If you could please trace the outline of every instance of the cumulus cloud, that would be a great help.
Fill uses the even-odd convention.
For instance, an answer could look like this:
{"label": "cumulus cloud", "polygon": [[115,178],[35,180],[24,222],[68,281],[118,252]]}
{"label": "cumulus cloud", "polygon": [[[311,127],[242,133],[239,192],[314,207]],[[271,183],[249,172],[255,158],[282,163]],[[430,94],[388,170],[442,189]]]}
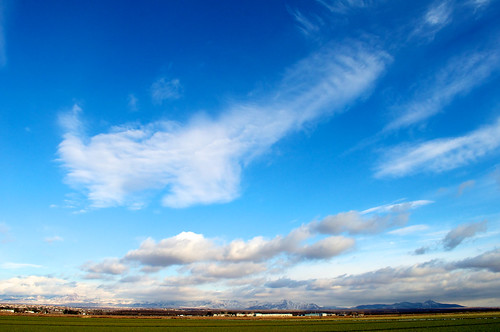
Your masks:
{"label": "cumulus cloud", "polygon": [[275,143],[288,134],[319,118],[342,110],[369,91],[390,60],[386,53],[363,44],[355,43],[349,47],[326,47],[298,63],[287,71],[281,83],[271,95],[256,103],[235,103],[214,118],[195,116],[186,124],[163,121],[140,126],[120,126],[112,128],[109,132],[87,137],[83,132],[79,118],[80,109],[76,104],[71,112],[61,117],[65,133],[58,149],[60,160],[67,172],[66,181],[76,188],[83,188],[94,207],[103,207],[121,205],[133,205],[146,190],[164,191],[163,204],[170,207],[185,207],[196,204],[206,204],[231,201],[239,196],[239,184],[243,167],[270,148]]}
{"label": "cumulus cloud", "polygon": [[[330,216],[318,221],[313,221],[291,230],[288,234],[268,238],[257,236],[246,240],[240,239],[235,239],[227,243],[192,232],[183,232],[177,235],[157,241],[151,238],[144,240],[137,249],[130,250],[119,262],[121,269],[116,274],[124,272],[122,264],[139,264],[144,272],[155,272],[170,266],[180,266],[185,271],[189,271],[195,280],[213,281],[217,275],[227,278],[233,278],[237,275],[258,274],[265,268],[279,268],[292,265],[308,260],[327,260],[342,254],[351,249],[355,246],[355,240],[339,234],[344,233],[352,235],[359,234],[372,234],[381,232],[390,227],[404,224],[408,219],[410,210],[431,203],[431,201],[420,200],[416,201],[381,206],[361,212],[353,211]],[[95,264],[85,265],[84,271],[97,273],[112,273],[103,271],[104,267],[118,261]]]}
{"label": "cumulus cloud", "polygon": [[484,253],[475,257],[465,259],[456,263],[456,266],[460,268],[485,269],[493,272],[500,273],[500,249],[496,249]]}
{"label": "cumulus cloud", "polygon": [[[202,235],[190,232],[184,232],[173,237],[161,240],[157,243],[151,239],[145,240],[138,249],[129,251],[123,258],[127,261],[136,261],[143,265],[163,267],[174,265],[185,265],[193,263],[212,262],[208,266],[213,270],[218,269],[222,271],[236,267],[238,263],[258,263],[271,260],[281,255],[286,255],[300,260],[305,259],[326,259],[336,256],[349,249],[354,245],[354,240],[345,238],[340,236],[323,239],[311,244],[302,244],[303,241],[311,237],[311,233],[304,227],[293,230],[286,236],[279,235],[272,239],[266,239],[260,236],[255,237],[247,241],[236,239],[227,244],[217,244],[215,240],[206,238]],[[254,268],[260,265],[240,265]],[[191,271],[200,271],[197,266]]]}
{"label": "cumulus cloud", "polygon": [[[262,301],[273,301],[277,298],[285,298],[295,301],[308,301],[323,305],[336,305],[349,306],[376,302],[389,303],[405,301],[424,301],[431,298],[443,302],[451,302],[469,305],[493,305],[498,302],[498,294],[491,290],[500,289],[499,249],[495,249],[473,257],[457,261],[433,260],[417,264],[382,268],[362,273],[342,275],[330,278],[296,280],[284,277],[260,276],[253,278],[246,278],[252,274],[263,272],[263,266],[257,263],[242,262],[224,266],[213,263],[199,265],[191,276],[171,277],[160,280],[147,276],[129,276],[117,283],[108,281],[99,285],[94,282],[72,282],[59,278],[40,276],[18,277],[0,281],[0,299],[28,303],[62,303],[89,302],[103,305],[135,303],[139,301],[182,301],[221,300],[235,300],[244,303],[257,300]],[[216,282],[223,286],[217,292],[199,285]]]}
{"label": "cumulus cloud", "polygon": [[108,290],[89,283],[68,281],[64,279],[44,276],[33,276],[17,277],[0,281],[0,295],[2,300],[8,298],[9,302],[32,303],[55,304],[60,304],[81,302],[94,303],[110,303],[108,304],[126,303],[126,299],[119,298],[115,295],[113,290]]}
{"label": "cumulus cloud", "polygon": [[305,246],[298,251],[299,255],[305,259],[327,259],[338,255],[344,252],[348,249],[353,247],[355,243],[355,240],[351,238],[347,238],[340,236],[331,236],[318,241],[310,245]]}
{"label": "cumulus cloud", "polygon": [[319,304],[345,306],[372,303],[391,303],[411,300],[416,301],[425,301],[429,299],[438,299],[438,301],[473,305],[477,303],[488,303],[493,306],[496,302],[498,295],[490,290],[500,287],[500,280],[498,276],[498,250],[494,250],[463,261],[447,261],[433,260],[417,264],[392,267],[386,267],[358,274],[344,275],[331,278],[296,280],[288,278],[281,278],[270,280],[261,287],[257,286],[252,295],[261,296],[269,299],[276,298],[302,299],[306,298]]}
{"label": "cumulus cloud", "polygon": [[469,238],[474,237],[477,233],[486,231],[487,225],[487,221],[485,220],[480,222],[466,224],[458,226],[449,232],[443,240],[443,245],[446,250],[451,250],[455,248],[460,244],[466,239]]}
{"label": "cumulus cloud", "polygon": [[484,156],[496,152],[500,144],[500,117],[494,123],[483,127],[463,136],[431,140],[423,143],[401,145],[388,151],[384,161],[380,163],[375,172],[375,177],[384,177],[388,176],[399,177],[415,173],[424,172],[433,172],[437,173],[457,168],[471,163]]}
{"label": "cumulus cloud", "polygon": [[213,240],[206,239],[202,234],[198,234],[191,232],[183,232],[175,236],[162,240],[156,243],[153,239],[149,238],[142,242],[139,248],[128,252],[124,260],[138,261],[145,265],[156,266],[167,266],[179,264],[187,264],[198,261],[212,260],[220,255],[220,250],[216,245]]}
{"label": "cumulus cloud", "polygon": [[266,283],[266,286],[272,288],[295,288],[303,286],[308,284],[308,282],[306,281],[302,281],[294,280],[287,278],[281,278],[279,279],[270,281]]}
{"label": "cumulus cloud", "polygon": [[418,201],[406,202],[402,203],[386,205],[371,208],[361,212],[355,211],[350,211],[328,216],[321,220],[310,224],[311,229],[323,234],[339,234],[343,233],[352,234],[372,234],[379,233],[387,229],[392,227],[405,225],[409,217],[409,210],[432,203],[432,201],[424,200]]}
{"label": "cumulus cloud", "polygon": [[163,77],[154,82],[151,87],[151,94],[153,103],[158,104],[162,104],[166,100],[170,100],[177,99],[181,97],[182,89],[179,79],[168,79]]}
{"label": "cumulus cloud", "polygon": [[424,247],[422,247],[415,249],[416,250],[412,253],[415,255],[423,255],[429,252],[430,248],[426,246]]}
{"label": "cumulus cloud", "polygon": [[244,262],[238,262],[236,263],[215,263],[203,264],[195,265],[190,271],[192,275],[201,276],[208,278],[213,278],[217,280],[222,279],[228,279],[239,278],[251,275],[254,275],[267,270],[267,265],[262,263]]}
{"label": "cumulus cloud", "polygon": [[88,262],[83,265],[82,269],[90,274],[93,278],[97,278],[103,274],[112,275],[118,275],[122,274],[127,271],[128,271],[128,267],[115,258],[110,258],[98,263]]}

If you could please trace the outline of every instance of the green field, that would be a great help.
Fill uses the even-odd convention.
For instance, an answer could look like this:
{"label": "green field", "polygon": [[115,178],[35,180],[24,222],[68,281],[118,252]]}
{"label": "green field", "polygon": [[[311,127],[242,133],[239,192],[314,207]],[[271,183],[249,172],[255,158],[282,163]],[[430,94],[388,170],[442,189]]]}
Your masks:
{"label": "green field", "polygon": [[131,318],[71,317],[28,316],[11,315],[0,316],[0,331],[131,331],[160,331],[164,330],[177,331],[295,331],[305,332],[310,331],[422,331],[431,329],[437,331],[500,331],[500,314],[469,315],[460,315],[408,316],[396,318],[320,319],[297,318],[283,319],[173,319],[151,318],[147,319]]}

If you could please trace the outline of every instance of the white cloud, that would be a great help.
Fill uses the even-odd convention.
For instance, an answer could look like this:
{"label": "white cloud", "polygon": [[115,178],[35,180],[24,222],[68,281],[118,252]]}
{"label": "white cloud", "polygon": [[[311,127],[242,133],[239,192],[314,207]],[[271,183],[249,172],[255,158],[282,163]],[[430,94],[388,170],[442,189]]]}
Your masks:
{"label": "white cloud", "polygon": [[327,259],[338,255],[353,247],[355,243],[354,239],[341,236],[331,236],[318,241],[310,245],[307,245],[297,251],[303,259]]}
{"label": "white cloud", "polygon": [[500,189],[500,167],[497,165],[496,169],[493,173],[492,175],[495,180],[497,184],[499,189]]}
{"label": "white cloud", "polygon": [[319,118],[342,110],[347,105],[367,93],[390,59],[385,53],[359,43],[348,47],[327,47],[300,62],[288,71],[279,87],[272,96],[257,104],[234,104],[214,119],[195,117],[185,125],[169,122],[158,122],[142,126],[121,126],[113,128],[110,132],[87,137],[82,132],[79,117],[80,109],[76,104],[71,113],[61,117],[61,122],[66,131],[58,150],[60,160],[67,171],[67,182],[77,188],[85,189],[94,208],[121,205],[132,205],[141,199],[140,195],[147,190],[164,191],[163,204],[170,207],[184,207],[196,204],[207,204],[230,201],[239,196],[239,184],[243,167],[289,133],[300,129],[306,124]]}
{"label": "white cloud", "polygon": [[[354,235],[357,234],[372,234],[379,233],[391,227],[405,225],[409,217],[409,213],[408,211],[412,204],[405,206],[398,204],[398,208],[394,208],[388,211],[381,211],[383,214],[369,215],[365,215],[357,211],[353,211],[345,212],[334,215],[330,215],[319,221],[310,223],[311,229],[323,234],[338,234],[345,233]],[[373,212],[377,210],[369,209]],[[379,209],[380,207],[374,208]]]}
{"label": "white cloud", "polygon": [[47,237],[43,240],[48,243],[61,242],[65,240],[61,237],[56,235],[51,237]]}
{"label": "white cloud", "polygon": [[164,239],[157,243],[153,239],[149,238],[142,242],[139,248],[135,250],[129,251],[125,257],[125,260],[134,261],[138,261],[145,265],[156,266],[167,266],[179,264],[187,264],[202,261],[212,260],[220,255],[220,250],[212,240],[206,239],[203,235],[190,232],[183,232],[173,237]]}
{"label": "white cloud", "polygon": [[322,23],[317,16],[314,20],[318,22],[315,22],[311,19],[307,18],[303,13],[296,9],[295,10],[289,9],[289,12],[298,24],[298,27],[303,34],[307,36],[312,35],[316,33],[320,30],[321,24]]}
{"label": "white cloud", "polygon": [[395,235],[404,236],[410,234],[427,230],[429,227],[429,226],[422,224],[418,224],[420,225],[414,225],[398,229],[389,232],[387,233]]}
{"label": "white cloud", "polygon": [[138,98],[133,94],[129,94],[127,99],[128,101],[128,106],[130,110],[130,111],[134,112],[138,110]]}
{"label": "white cloud", "polygon": [[437,139],[426,142],[410,145],[402,145],[389,150],[384,161],[377,167],[375,177],[384,177],[388,176],[399,177],[415,173],[426,172],[433,172],[437,173],[457,168],[471,163],[482,157],[495,152],[500,145],[500,117],[493,124],[478,129],[466,135],[457,137]]}
{"label": "white cloud", "polygon": [[445,0],[438,0],[433,3],[427,10],[422,17],[420,17],[413,32],[412,31],[412,36],[418,36],[426,38],[433,39],[436,33],[449,24],[452,20],[453,9],[453,5],[451,1]]}
{"label": "white cloud", "polygon": [[443,245],[446,250],[452,250],[460,244],[466,239],[475,236],[477,233],[486,231],[487,224],[486,220],[479,222],[466,224],[458,226],[449,232],[443,240]]}
{"label": "white cloud", "polygon": [[106,290],[93,284],[80,282],[80,283],[70,281],[58,278],[32,275],[33,276],[17,277],[5,280],[0,280],[0,292],[2,299],[9,298],[9,302],[15,302],[16,297],[19,303],[32,303],[55,304],[75,303],[79,302],[84,303],[106,303],[113,304],[126,302],[126,300],[117,298],[113,290]]}
{"label": "white cloud", "polygon": [[475,181],[473,180],[469,180],[460,184],[458,188],[457,195],[458,196],[459,196],[463,195],[464,191],[469,188],[473,187],[475,185]]}
{"label": "white cloud", "polygon": [[294,259],[328,259],[338,255],[351,248],[354,244],[354,240],[339,236],[323,239],[311,244],[302,244],[305,240],[310,239],[313,235],[306,226],[292,230],[287,236],[279,235],[270,240],[260,236],[255,237],[246,241],[239,239],[234,240],[227,244],[217,244],[215,240],[206,238],[202,235],[190,232],[183,232],[173,237],[164,239],[157,243],[151,239],[145,240],[138,249],[129,251],[124,257],[124,261],[136,261],[143,265],[155,267],[165,267],[173,265],[185,265],[195,263],[209,263],[210,268],[227,269],[236,264],[248,262],[253,263],[268,262],[283,254]]}
{"label": "white cloud", "polygon": [[410,210],[423,206],[434,203],[433,201],[427,200],[417,200],[415,201],[405,202],[393,204],[389,204],[375,207],[359,212],[363,215],[373,213],[379,213],[398,212]]}
{"label": "white cloud", "polygon": [[267,266],[266,264],[250,262],[240,262],[236,263],[229,263],[223,264],[219,263],[199,264],[194,266],[190,271],[192,275],[199,275],[217,280],[224,279],[241,278],[250,275],[254,275],[267,270]]}
{"label": "white cloud", "polygon": [[500,285],[498,275],[481,268],[477,271],[465,270],[454,262],[449,263],[438,261],[430,261],[424,263],[408,266],[388,267],[356,275],[346,275],[330,279],[309,280],[307,288],[318,296],[323,295],[326,301],[333,298],[344,305],[353,305],[371,303],[391,303],[411,300],[415,301],[424,301],[430,299],[438,299],[443,302],[466,304],[479,300],[489,304],[498,298],[497,294],[492,294],[491,289],[497,289]]}
{"label": "white cloud", "polygon": [[434,76],[419,82],[419,86],[424,86],[416,94],[415,98],[406,104],[397,108],[403,109],[402,113],[385,127],[384,131],[396,130],[420,123],[437,114],[456,97],[466,94],[476,87],[486,82],[493,72],[497,71],[500,66],[500,56],[497,48],[490,51],[463,54],[450,60],[448,64]]}
{"label": "white cloud", "polygon": [[[245,267],[260,268],[260,263],[273,264],[276,260],[281,259],[279,265],[292,265],[305,260],[329,259],[344,253],[354,247],[355,243],[354,239],[338,235],[342,233],[352,234],[370,234],[379,233],[391,227],[405,224],[409,217],[409,210],[431,203],[430,201],[421,200],[389,205],[370,209],[370,215],[364,215],[356,211],[351,211],[328,216],[319,221],[314,221],[291,230],[286,236],[278,235],[270,239],[261,236],[257,236],[247,240],[239,239],[232,240],[228,243],[220,243],[214,239],[205,238],[202,234],[198,234],[191,232],[183,232],[175,236],[163,239],[158,242],[150,238],[143,241],[138,249],[131,250],[125,256],[122,262],[136,262],[148,269],[152,267],[154,273],[161,268],[174,265],[187,266],[193,271],[200,271],[199,263],[213,270],[227,271],[233,269],[237,264],[252,263],[251,265],[240,265]],[[320,234],[337,235],[324,237]]]}
{"label": "white cloud", "polygon": [[6,243],[11,241],[12,239],[10,232],[10,228],[6,223],[2,222],[0,222],[0,243]]}
{"label": "white cloud", "polygon": [[423,255],[427,253],[431,250],[431,248],[427,246],[423,246],[425,247],[421,247],[414,250],[413,254],[416,255]]}
{"label": "white cloud", "polygon": [[476,8],[480,8],[485,7],[492,1],[490,0],[470,0],[469,3],[470,4]]}
{"label": "white cloud", "polygon": [[0,222],[0,234],[6,234],[10,231],[10,227],[7,226],[7,224],[2,222],[1,224]]}
{"label": "white cloud", "polygon": [[151,87],[151,91],[152,99],[155,104],[162,104],[166,100],[172,100],[177,99],[181,97],[182,89],[179,79],[172,79],[170,80],[166,78],[161,78],[154,82]]}
{"label": "white cloud", "polygon": [[374,5],[377,1],[367,0],[317,0],[317,2],[321,4],[333,13],[344,14],[348,12],[353,9],[370,7]]}
{"label": "white cloud", "polygon": [[[130,276],[119,282],[104,281],[100,284],[93,281],[73,282],[59,278],[40,276],[18,277],[0,281],[0,299],[25,303],[93,303],[98,305],[129,304],[144,301],[182,301],[177,303],[196,305],[194,301],[210,300],[216,302],[220,300],[240,301],[246,305],[254,301],[274,301],[279,297],[301,302],[305,300],[322,305],[336,305],[347,306],[372,303],[391,303],[411,300],[416,302],[431,299],[441,302],[456,303],[466,305],[493,306],[499,302],[498,294],[492,290],[500,289],[499,249],[495,249],[470,258],[451,262],[434,260],[412,265],[390,266],[358,274],[342,275],[331,278],[296,280],[279,276],[263,276],[259,274],[265,272],[262,265],[248,262],[221,265],[209,263],[196,266],[191,276],[171,277],[160,280],[147,276]],[[201,285],[215,282],[219,285],[217,292]],[[249,275],[258,275],[254,278],[248,278]]]}
{"label": "white cloud", "polygon": [[486,269],[492,271],[490,272],[495,272],[500,273],[500,249],[496,249],[484,253],[478,256],[472,258],[468,258],[463,260],[456,263],[457,266],[461,268],[482,269]]}
{"label": "white cloud", "polygon": [[128,267],[122,263],[118,259],[110,258],[98,263],[88,262],[83,265],[82,269],[87,272],[95,276],[96,275],[108,274],[109,275],[118,275],[122,274],[127,271],[128,271]]}
{"label": "white cloud", "polygon": [[438,1],[429,8],[424,17],[425,22],[429,25],[434,26],[441,26],[446,25],[450,21],[450,17],[452,12],[449,1]]}
{"label": "white cloud", "polygon": [[39,268],[43,267],[41,265],[26,263],[18,263],[10,262],[7,262],[0,264],[0,267],[4,269],[13,269],[32,268]]}

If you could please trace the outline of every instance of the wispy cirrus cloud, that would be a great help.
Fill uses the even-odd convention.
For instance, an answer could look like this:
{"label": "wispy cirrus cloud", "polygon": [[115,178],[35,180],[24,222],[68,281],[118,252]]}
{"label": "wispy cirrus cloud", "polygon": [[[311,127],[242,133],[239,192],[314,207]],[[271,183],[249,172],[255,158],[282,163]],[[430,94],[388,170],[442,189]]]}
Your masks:
{"label": "wispy cirrus cloud", "polygon": [[452,12],[450,1],[446,0],[447,1],[438,1],[433,4],[428,10],[425,14],[424,19],[425,23],[431,26],[442,26],[446,24],[450,21],[450,17]]}
{"label": "wispy cirrus cloud", "polygon": [[474,186],[476,182],[473,180],[467,180],[469,181],[462,182],[459,186],[457,192],[457,196],[462,196],[465,191],[469,188],[473,187]]}
{"label": "wispy cirrus cloud", "polygon": [[65,240],[61,237],[57,235],[53,236],[44,238],[44,241],[51,244],[55,242],[61,242]]}
{"label": "wispy cirrus cloud", "polygon": [[151,87],[151,94],[153,103],[158,104],[162,104],[166,100],[174,100],[180,98],[182,93],[182,86],[179,79],[173,78],[175,79],[170,79],[163,77],[154,82]]}
{"label": "wispy cirrus cloud", "polygon": [[130,111],[134,112],[138,110],[138,105],[139,101],[137,97],[133,94],[129,94],[127,98],[128,106]]}
{"label": "wispy cirrus cloud", "polygon": [[304,125],[340,111],[370,91],[376,80],[383,72],[390,58],[386,53],[361,43],[354,43],[350,46],[336,47],[330,45],[311,55],[288,70],[283,80],[271,95],[256,103],[236,103],[213,118],[195,116],[188,123],[156,122],[140,126],[116,126],[108,132],[90,137],[86,136],[81,126],[79,105],[75,105],[72,111],[61,117],[61,123],[66,133],[58,149],[60,160],[67,173],[66,180],[72,186],[83,189],[94,207],[104,207],[122,205],[135,206],[142,201],[140,194],[148,190],[164,193],[163,204],[170,207],[185,207],[197,204],[206,204],[228,202],[239,196],[239,184],[243,167],[268,150],[272,145],[290,133],[301,129]]}
{"label": "wispy cirrus cloud", "polygon": [[433,201],[427,200],[415,200],[417,201],[412,201],[399,203],[389,204],[379,206],[367,209],[361,212],[363,215],[375,213],[383,213],[394,212],[394,213],[398,212],[411,210],[419,207],[434,203]]}
{"label": "wispy cirrus cloud", "polygon": [[416,24],[416,26],[411,36],[416,36],[433,39],[436,33],[442,29],[449,24],[452,20],[452,16],[454,5],[452,1],[446,0],[438,0],[433,3],[428,7],[426,11]]}
{"label": "wispy cirrus cloud", "polygon": [[2,222],[0,222],[0,243],[4,243],[9,242],[11,241],[10,228],[6,223]]}
{"label": "wispy cirrus cloud", "polygon": [[437,114],[457,97],[465,95],[473,89],[485,83],[492,74],[500,69],[500,54],[498,49],[493,49],[488,51],[463,54],[450,60],[445,67],[436,74],[419,82],[419,86],[425,87],[417,91],[414,98],[407,103],[397,107],[402,110],[398,117],[390,122],[384,129],[384,131],[390,131],[403,128],[420,123]]}
{"label": "wispy cirrus cloud", "polygon": [[340,14],[344,14],[348,12],[353,9],[364,8],[372,6],[376,3],[376,1],[368,0],[317,0],[317,2],[321,4],[331,12]]}
{"label": "wispy cirrus cloud", "polygon": [[309,18],[297,9],[291,9],[287,9],[297,23],[300,30],[305,36],[313,35],[319,32],[321,28],[323,22],[320,18],[316,16],[313,19]]}
{"label": "wispy cirrus cloud", "polygon": [[418,224],[420,225],[415,225],[409,226],[402,228],[397,229],[389,232],[389,234],[397,235],[400,236],[404,236],[409,234],[421,232],[426,230],[430,227],[424,224]]}
{"label": "wispy cirrus cloud", "polygon": [[4,269],[14,269],[33,268],[41,268],[42,266],[37,264],[25,263],[6,262],[1,264],[0,263],[0,267]]}
{"label": "wispy cirrus cloud", "polygon": [[482,8],[487,6],[491,1],[492,0],[469,0],[471,1],[467,2],[476,8]]}
{"label": "wispy cirrus cloud", "polygon": [[437,139],[421,143],[400,145],[388,151],[384,159],[377,168],[375,174],[376,177],[400,177],[416,173],[425,172],[432,172],[437,173],[457,168],[468,164],[474,162],[478,159],[489,154],[495,153],[500,145],[500,118],[493,123],[478,129],[466,135],[456,137]]}

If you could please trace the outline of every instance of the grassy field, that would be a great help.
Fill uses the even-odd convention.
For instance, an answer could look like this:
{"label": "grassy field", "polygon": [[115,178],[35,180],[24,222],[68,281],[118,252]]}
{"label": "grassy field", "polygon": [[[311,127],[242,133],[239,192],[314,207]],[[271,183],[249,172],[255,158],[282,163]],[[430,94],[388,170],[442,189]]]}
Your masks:
{"label": "grassy field", "polygon": [[385,317],[346,318],[339,319],[325,318],[320,319],[300,318],[276,319],[227,319],[147,318],[76,317],[32,316],[10,315],[0,316],[0,331],[121,331],[159,331],[163,330],[180,331],[298,331],[302,332],[313,331],[422,331],[426,330],[445,331],[500,331],[500,313],[456,315],[433,315],[423,316],[411,315],[391,318]]}

